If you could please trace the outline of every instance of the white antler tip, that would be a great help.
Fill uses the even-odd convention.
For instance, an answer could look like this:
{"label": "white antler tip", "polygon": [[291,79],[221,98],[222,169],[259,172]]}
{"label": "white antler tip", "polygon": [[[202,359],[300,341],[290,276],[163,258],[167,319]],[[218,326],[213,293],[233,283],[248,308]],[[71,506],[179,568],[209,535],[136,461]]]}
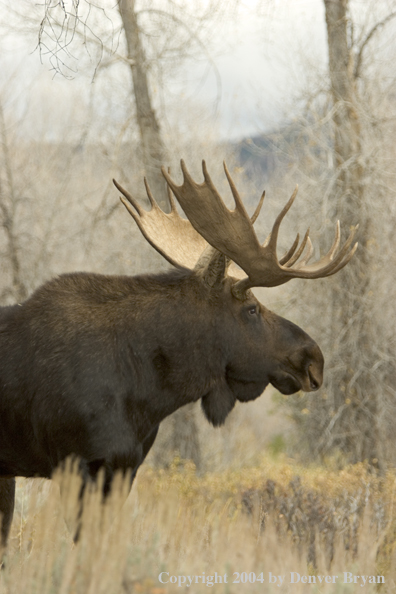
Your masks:
{"label": "white antler tip", "polygon": [[297,195],[298,191],[298,184],[297,184],[289,200],[288,205],[287,211],[290,208],[294,201]]}

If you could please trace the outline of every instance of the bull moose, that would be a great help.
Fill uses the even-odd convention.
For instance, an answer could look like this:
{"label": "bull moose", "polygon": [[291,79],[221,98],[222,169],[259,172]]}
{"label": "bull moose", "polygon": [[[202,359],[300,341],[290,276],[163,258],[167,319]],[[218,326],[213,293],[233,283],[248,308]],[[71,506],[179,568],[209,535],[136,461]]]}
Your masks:
{"label": "bull moose", "polygon": [[[333,245],[327,254],[313,264],[307,264],[313,250],[307,231],[301,243],[298,236],[287,253],[278,260],[276,250],[279,226],[295,199],[297,188],[278,216],[266,241],[260,245],[253,227],[264,201],[264,192],[253,216],[249,218],[226,165],[224,169],[235,201],[235,210],[229,210],[221,199],[203,163],[204,183],[194,182],[182,160],[183,184],[177,185],[163,167],[171,209],[167,214],[158,206],[145,179],[151,210],[147,211],[115,181],[123,202],[146,239],[175,268],[166,273],[134,276],[109,276],[87,273],[64,274],[42,285],[24,303],[0,308],[0,481],[1,543],[5,547],[13,513],[16,477],[48,477],[70,455],[78,456],[84,485],[95,480],[100,469],[104,469],[103,495],[108,495],[115,471],[131,472],[132,480],[154,442],[160,422],[183,405],[200,400],[206,419],[215,426],[222,425],[237,401],[244,402],[256,399],[270,383],[283,394],[317,390],[322,383],[324,359],[319,346],[299,327],[265,308],[252,294],[251,287],[275,287],[295,278],[314,279],[333,275],[349,262],[358,244],[351,248],[356,227],[341,248],[339,223]],[[178,215],[173,195],[177,198],[188,219]]]}

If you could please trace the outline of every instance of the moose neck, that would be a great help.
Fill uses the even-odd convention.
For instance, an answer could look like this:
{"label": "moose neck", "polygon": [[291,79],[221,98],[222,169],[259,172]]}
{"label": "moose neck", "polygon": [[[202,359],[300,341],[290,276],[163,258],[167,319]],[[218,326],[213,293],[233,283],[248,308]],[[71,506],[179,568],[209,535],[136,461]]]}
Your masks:
{"label": "moose neck", "polygon": [[107,277],[113,284],[114,294],[125,295],[117,304],[111,305],[111,299],[104,299],[102,315],[106,317],[108,330],[117,336],[117,357],[125,368],[125,374],[130,376],[131,417],[136,418],[136,426],[142,427],[142,420],[150,418],[150,423],[158,423],[181,406],[204,397],[224,375],[221,350],[216,347],[216,314],[211,302],[213,292],[207,287],[190,271],[174,271],[164,274],[129,277]]}

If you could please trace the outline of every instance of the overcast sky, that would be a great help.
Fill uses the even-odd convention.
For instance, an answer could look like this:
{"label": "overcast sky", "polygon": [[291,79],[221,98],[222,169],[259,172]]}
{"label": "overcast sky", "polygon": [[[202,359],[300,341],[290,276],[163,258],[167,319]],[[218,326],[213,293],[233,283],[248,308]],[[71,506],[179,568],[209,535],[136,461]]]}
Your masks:
{"label": "overcast sky", "polygon": [[[323,0],[271,0],[264,4],[260,14],[252,9],[258,3],[254,0],[245,0],[241,5],[238,20],[220,27],[219,40],[213,50],[214,60],[221,79],[221,93],[216,112],[216,123],[222,136],[232,138],[257,134],[268,129],[287,116],[288,103],[291,96],[297,92],[302,79],[326,62],[326,36]],[[30,95],[30,100],[40,103],[51,101],[51,107],[54,129],[78,99],[92,91],[92,84],[100,88],[100,81],[92,82],[92,73],[78,68],[71,81],[58,76],[54,78],[47,61],[41,65],[39,51],[34,51],[36,39],[13,34],[6,42],[0,40],[2,67],[0,78],[4,87],[11,71],[20,82],[15,86],[20,94],[19,100],[22,105],[24,93]],[[209,75],[197,94],[196,82],[186,83],[185,94],[191,93],[193,99],[205,101],[210,111],[218,90],[214,75]],[[11,0],[4,0],[0,5],[0,16],[4,25],[7,21],[7,7]],[[41,117],[50,117],[47,110]]]}
{"label": "overcast sky", "polygon": [[318,69],[326,59],[326,36],[323,0],[278,0],[273,3],[272,10],[258,18],[248,10],[238,21],[238,42],[228,53],[217,58],[217,65],[221,74],[222,86],[221,118],[222,128],[227,135],[235,136],[256,133],[264,128],[271,127],[272,122],[284,117],[285,101],[295,92],[311,60]]}

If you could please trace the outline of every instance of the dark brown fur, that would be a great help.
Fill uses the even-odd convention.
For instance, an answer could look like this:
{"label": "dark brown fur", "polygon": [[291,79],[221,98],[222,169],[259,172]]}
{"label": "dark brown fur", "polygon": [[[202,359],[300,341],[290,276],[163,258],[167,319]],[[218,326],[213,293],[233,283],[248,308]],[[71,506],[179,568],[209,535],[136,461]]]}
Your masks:
{"label": "dark brown fur", "polygon": [[119,469],[132,471],[133,477],[154,442],[160,422],[180,407],[200,399],[207,418],[215,426],[222,424],[237,400],[248,401],[257,398],[270,382],[285,394],[297,391],[308,379],[315,390],[321,382],[323,357],[317,344],[298,327],[269,311],[250,294],[241,302],[231,292],[232,279],[227,278],[210,286],[195,272],[175,271],[167,274],[135,277],[123,277],[78,273],[61,276],[43,285],[25,303],[0,309],[0,477],[0,511],[3,516],[1,536],[5,545],[13,512],[15,476],[50,477],[56,467],[71,454],[78,456],[85,481],[95,478],[99,468],[105,467],[105,494],[109,490],[114,472]]}

